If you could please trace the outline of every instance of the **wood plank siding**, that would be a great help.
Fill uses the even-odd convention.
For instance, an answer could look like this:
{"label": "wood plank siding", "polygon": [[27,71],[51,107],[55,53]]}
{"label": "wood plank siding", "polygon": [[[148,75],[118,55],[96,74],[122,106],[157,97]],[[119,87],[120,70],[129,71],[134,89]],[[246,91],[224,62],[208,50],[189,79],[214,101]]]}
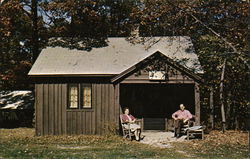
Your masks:
{"label": "wood plank siding", "polygon": [[76,134],[102,134],[109,133],[110,130],[114,131],[119,128],[119,104],[117,101],[117,92],[115,97],[115,91],[118,91],[113,84],[108,84],[100,83],[92,84],[92,109],[67,109],[67,84],[55,83],[46,83],[44,84],[36,84],[36,135],[58,135],[67,134],[71,135]]}

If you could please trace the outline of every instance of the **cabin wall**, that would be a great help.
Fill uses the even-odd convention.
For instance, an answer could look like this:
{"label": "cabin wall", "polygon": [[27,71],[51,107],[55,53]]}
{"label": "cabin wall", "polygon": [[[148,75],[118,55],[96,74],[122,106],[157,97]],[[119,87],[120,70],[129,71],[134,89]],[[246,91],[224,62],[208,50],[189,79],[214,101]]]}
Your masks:
{"label": "cabin wall", "polygon": [[75,134],[105,134],[118,130],[119,126],[119,107],[117,101],[114,100],[119,98],[115,95],[115,88],[113,84],[101,83],[96,83],[92,84],[92,109],[67,109],[67,84],[57,83],[47,83],[45,84],[36,84],[36,135],[61,135],[66,134],[70,135]]}

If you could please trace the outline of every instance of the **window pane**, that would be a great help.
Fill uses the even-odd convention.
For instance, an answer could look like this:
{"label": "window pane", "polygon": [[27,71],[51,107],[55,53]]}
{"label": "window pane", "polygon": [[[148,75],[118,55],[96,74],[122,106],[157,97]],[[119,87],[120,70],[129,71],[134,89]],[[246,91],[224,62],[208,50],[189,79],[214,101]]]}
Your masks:
{"label": "window pane", "polygon": [[69,88],[69,102],[70,106],[68,107],[73,108],[77,108],[78,106],[78,90],[77,85],[71,85]]}
{"label": "window pane", "polygon": [[82,102],[83,108],[91,108],[92,104],[91,106],[91,97],[92,99],[91,92],[91,85],[90,84],[86,85],[87,84],[83,85],[82,86],[82,90],[83,94],[82,92],[83,100],[82,98],[83,101]]}

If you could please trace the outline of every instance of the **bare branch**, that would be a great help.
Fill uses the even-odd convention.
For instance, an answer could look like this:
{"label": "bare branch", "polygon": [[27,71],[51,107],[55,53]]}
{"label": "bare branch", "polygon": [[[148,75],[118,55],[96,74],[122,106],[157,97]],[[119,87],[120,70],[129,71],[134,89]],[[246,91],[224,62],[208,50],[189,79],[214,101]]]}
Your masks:
{"label": "bare branch", "polygon": [[[246,59],[244,59],[244,56],[243,58],[241,52],[240,52],[235,48],[237,47],[234,47],[232,43],[227,40],[227,39],[223,37],[213,29],[203,22],[201,20],[191,13],[192,11],[184,9],[185,8],[180,8],[180,7],[173,4],[172,2],[168,1],[166,1],[170,4],[176,7],[189,15],[196,20],[196,22],[200,23],[203,26],[210,31],[215,35],[221,39],[226,44],[232,49],[233,49],[233,51],[239,55],[239,57],[249,69],[250,67],[250,65],[248,63]],[[189,8],[191,8],[190,6]]]}

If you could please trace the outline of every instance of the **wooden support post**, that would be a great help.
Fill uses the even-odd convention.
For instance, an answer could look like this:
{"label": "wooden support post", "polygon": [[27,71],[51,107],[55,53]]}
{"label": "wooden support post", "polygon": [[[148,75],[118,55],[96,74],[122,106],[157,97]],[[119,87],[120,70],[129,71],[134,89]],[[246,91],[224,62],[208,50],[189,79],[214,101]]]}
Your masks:
{"label": "wooden support post", "polygon": [[[122,112],[120,105],[120,100],[119,102],[120,98],[120,84],[116,84],[114,87],[115,91],[114,95],[115,97],[114,101],[115,99],[115,114],[117,114],[117,119],[118,119],[120,115]],[[117,125],[119,128],[119,121],[120,120],[116,120],[118,121],[117,123],[118,125]]]}
{"label": "wooden support post", "polygon": [[210,105],[210,116],[211,128],[214,129],[214,109],[213,94],[213,90],[214,92],[213,87],[211,87],[210,94],[210,103],[209,101]]}
{"label": "wooden support post", "polygon": [[168,131],[168,120],[169,119],[165,118],[165,131]]}
{"label": "wooden support post", "polygon": [[196,125],[200,125],[200,94],[199,85],[196,81],[195,84],[194,88],[195,102],[195,123]]}
{"label": "wooden support post", "polygon": [[142,118],[141,121],[141,130],[144,130],[144,118]]}

